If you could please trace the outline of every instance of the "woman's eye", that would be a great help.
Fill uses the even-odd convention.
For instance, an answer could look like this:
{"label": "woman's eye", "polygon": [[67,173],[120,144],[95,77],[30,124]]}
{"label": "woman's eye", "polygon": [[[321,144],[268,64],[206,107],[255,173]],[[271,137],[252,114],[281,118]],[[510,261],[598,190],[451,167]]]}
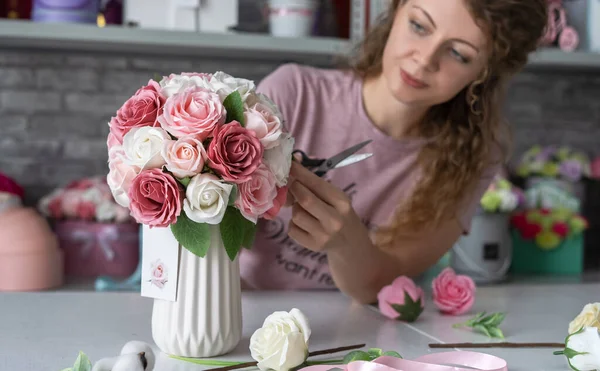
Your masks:
{"label": "woman's eye", "polygon": [[415,21],[410,21],[411,28],[417,33],[419,34],[423,34],[425,32],[425,28]]}
{"label": "woman's eye", "polygon": [[460,62],[465,64],[469,62],[470,61],[466,58],[455,49],[452,48],[451,51],[452,56]]}

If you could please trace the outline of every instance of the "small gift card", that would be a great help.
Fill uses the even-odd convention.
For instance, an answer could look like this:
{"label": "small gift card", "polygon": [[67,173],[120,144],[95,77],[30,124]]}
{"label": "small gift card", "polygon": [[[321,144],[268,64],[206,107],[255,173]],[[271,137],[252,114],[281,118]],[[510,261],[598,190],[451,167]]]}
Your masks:
{"label": "small gift card", "polygon": [[179,244],[168,227],[155,227],[151,228],[147,225],[143,225],[142,244],[142,269],[141,296],[172,301],[176,301],[178,274],[179,253],[180,249]]}

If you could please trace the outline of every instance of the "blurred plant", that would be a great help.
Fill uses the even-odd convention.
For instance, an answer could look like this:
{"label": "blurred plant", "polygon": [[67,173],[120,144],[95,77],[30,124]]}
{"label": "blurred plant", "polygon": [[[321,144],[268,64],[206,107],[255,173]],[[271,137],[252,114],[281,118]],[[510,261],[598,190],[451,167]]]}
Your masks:
{"label": "blurred plant", "polygon": [[562,147],[550,146],[544,147],[536,145],[524,153],[516,170],[517,175],[524,178],[526,177],[537,176],[555,178],[561,178],[575,183],[585,177],[590,177],[590,160],[584,153],[575,151],[568,147]]}

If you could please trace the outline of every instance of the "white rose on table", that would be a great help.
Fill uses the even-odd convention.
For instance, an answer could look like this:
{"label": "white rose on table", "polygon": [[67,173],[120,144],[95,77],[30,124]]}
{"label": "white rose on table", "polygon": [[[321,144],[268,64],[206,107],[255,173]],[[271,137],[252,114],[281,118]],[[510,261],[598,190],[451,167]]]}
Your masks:
{"label": "white rose on table", "polygon": [[229,198],[233,188],[232,184],[222,182],[216,175],[205,173],[196,175],[192,178],[187,186],[186,193],[186,197],[183,203],[183,208],[188,218],[198,223],[219,224],[222,220],[229,202]]}
{"label": "white rose on table", "polygon": [[265,150],[264,155],[264,162],[270,170],[275,175],[277,187],[282,187],[286,185],[288,181],[292,158],[292,154],[295,141],[293,137],[288,133],[282,133],[280,137],[277,145],[272,148]]}
{"label": "white rose on table", "polygon": [[298,309],[294,308],[290,312],[278,311],[273,313],[266,318],[262,327],[255,331],[251,337],[250,342],[250,349],[252,358],[258,362],[257,367],[262,370],[287,371],[303,363],[308,356],[308,347],[311,330],[307,319],[303,313]]}
{"label": "white rose on table", "polygon": [[222,101],[231,93],[237,90],[241,96],[244,103],[255,90],[255,85],[253,81],[241,78],[236,78],[221,71],[219,71],[212,75],[209,81],[210,89],[218,94]]}
{"label": "white rose on table", "polygon": [[171,139],[169,135],[164,129],[156,127],[137,127],[130,130],[124,137],[123,144],[123,148],[126,158],[126,163],[131,166],[135,166],[143,170],[162,167],[166,162],[161,153],[166,141]]}
{"label": "white rose on table", "polygon": [[597,303],[589,303],[585,305],[581,311],[569,324],[568,333],[572,334],[578,331],[583,327],[595,327],[600,329],[600,303],[596,302]]}
{"label": "white rose on table", "polygon": [[555,351],[553,355],[564,355],[567,359],[569,365],[573,370],[582,371],[589,371],[600,370],[600,333],[596,327],[585,327],[568,336],[565,341],[565,349],[560,351]]}
{"label": "white rose on table", "polygon": [[166,99],[190,87],[200,87],[210,89],[209,79],[211,75],[202,73],[183,73],[181,74],[172,74],[162,79],[159,83],[161,90],[160,92]]}
{"label": "white rose on table", "polygon": [[116,219],[117,215],[117,207],[120,207],[108,200],[100,202],[96,208],[96,219],[100,222],[109,222]]}

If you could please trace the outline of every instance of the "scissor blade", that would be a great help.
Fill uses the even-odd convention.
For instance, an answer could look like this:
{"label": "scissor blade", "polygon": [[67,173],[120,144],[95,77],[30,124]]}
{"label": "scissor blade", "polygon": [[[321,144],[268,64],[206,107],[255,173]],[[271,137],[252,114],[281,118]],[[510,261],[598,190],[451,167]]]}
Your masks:
{"label": "scissor blade", "polygon": [[371,157],[374,154],[370,153],[366,153],[364,154],[358,154],[352,155],[344,160],[343,160],[336,165],[335,168],[339,168],[347,166],[364,160]]}
{"label": "scissor blade", "polygon": [[320,170],[325,170],[335,168],[340,162],[346,159],[365,146],[373,140],[368,140],[353,146],[326,160],[321,167]]}

